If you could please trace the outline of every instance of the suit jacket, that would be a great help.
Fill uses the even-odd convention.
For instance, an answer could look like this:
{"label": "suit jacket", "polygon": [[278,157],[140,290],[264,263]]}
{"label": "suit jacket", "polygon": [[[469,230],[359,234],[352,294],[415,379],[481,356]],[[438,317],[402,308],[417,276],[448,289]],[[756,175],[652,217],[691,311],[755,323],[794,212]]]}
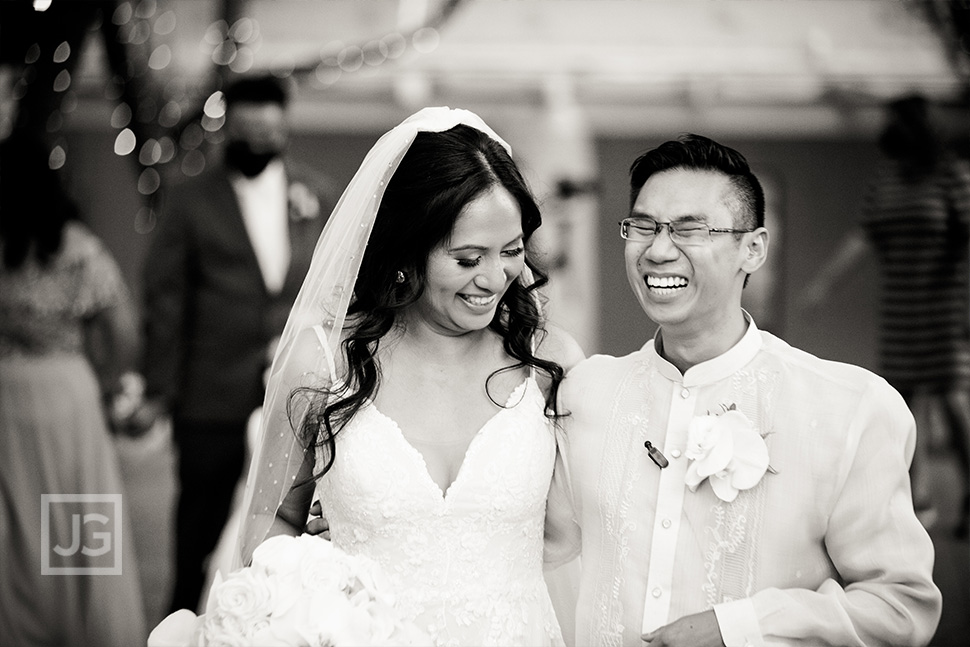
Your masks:
{"label": "suit jacket", "polygon": [[[292,305],[306,275],[317,240],[334,205],[335,191],[326,179],[287,162],[286,171],[290,196],[289,221],[291,260],[281,293],[268,293],[227,170],[220,166],[172,187],[163,198],[158,224],[148,251],[144,268],[145,306],[145,346],[144,369],[147,396],[163,396],[175,416],[196,421],[242,422],[262,403],[269,341],[280,335]],[[306,209],[304,200],[293,200],[293,186],[301,182],[319,200],[319,210],[315,213]]]}

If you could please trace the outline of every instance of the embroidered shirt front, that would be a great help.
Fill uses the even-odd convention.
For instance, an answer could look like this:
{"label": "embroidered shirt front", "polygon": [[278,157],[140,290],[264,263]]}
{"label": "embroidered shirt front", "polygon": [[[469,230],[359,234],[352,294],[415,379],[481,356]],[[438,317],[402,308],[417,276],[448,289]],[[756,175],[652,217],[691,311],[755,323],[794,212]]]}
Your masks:
{"label": "embroidered shirt front", "polygon": [[[932,635],[939,609],[939,593],[932,581],[933,545],[913,513],[906,467],[913,451],[914,423],[900,396],[883,379],[859,367],[821,360],[761,331],[751,322],[742,340],[723,355],[692,367],[684,375],[658,354],[653,341],[627,357],[593,356],[572,370],[562,385],[562,408],[567,411],[565,452],[577,521],[582,529],[582,575],[577,612],[577,645],[640,645],[640,635],[684,616],[713,608],[726,645],[797,644],[802,627],[836,638],[835,644],[893,644],[898,631]],[[687,429],[694,416],[718,412],[734,404],[766,439],[772,472],[728,503],[716,497],[707,479],[693,493],[685,485]],[[666,456],[669,465],[662,469],[649,457],[646,440]],[[910,627],[892,626],[901,606],[912,614]]]}

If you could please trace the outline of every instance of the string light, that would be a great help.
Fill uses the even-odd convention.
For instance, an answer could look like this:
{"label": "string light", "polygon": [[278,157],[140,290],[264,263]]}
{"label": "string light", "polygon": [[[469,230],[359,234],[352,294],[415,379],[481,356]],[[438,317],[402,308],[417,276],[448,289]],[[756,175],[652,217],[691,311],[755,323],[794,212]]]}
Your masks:
{"label": "string light", "polygon": [[[225,106],[220,90],[206,97],[204,109],[194,114],[197,96],[185,89],[192,84],[183,74],[160,74],[171,69],[176,57],[171,40],[177,36],[178,16],[168,0],[120,0],[107,16],[93,11],[86,29],[97,34],[109,21],[126,57],[112,60],[113,74],[102,90],[104,98],[115,105],[110,114],[110,125],[116,132],[113,150],[117,156],[133,156],[141,168],[137,188],[142,195],[152,197],[162,184],[163,166],[171,164],[171,170],[193,177],[205,169],[208,146],[224,140]],[[324,86],[333,85],[349,74],[370,75],[383,65],[401,58],[409,50],[426,55],[440,44],[438,28],[462,0],[445,0],[437,14],[425,25],[408,32],[395,32],[356,43],[330,42],[304,65],[274,61],[273,74]],[[57,66],[45,80],[48,90],[59,96],[57,106],[46,117],[46,131],[57,134],[63,126],[65,115],[76,110],[78,100],[72,71],[82,50],[77,39],[57,43],[52,52],[43,41],[33,44],[25,51],[23,76],[11,87],[12,98],[21,99],[37,79],[45,56]],[[224,20],[216,20],[205,29],[201,48],[216,66],[240,75],[254,69],[262,42],[261,26],[254,18],[242,17],[230,24]],[[155,226],[155,214],[149,206],[135,217],[135,229],[146,234]],[[32,8],[40,13],[50,8],[53,0],[34,0]],[[60,147],[57,158],[62,166],[66,161],[67,149]]]}

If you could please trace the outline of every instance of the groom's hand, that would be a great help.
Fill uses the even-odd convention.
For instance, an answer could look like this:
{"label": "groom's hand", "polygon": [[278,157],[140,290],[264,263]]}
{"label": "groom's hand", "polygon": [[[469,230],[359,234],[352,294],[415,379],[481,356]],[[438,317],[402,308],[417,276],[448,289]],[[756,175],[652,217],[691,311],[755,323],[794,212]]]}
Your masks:
{"label": "groom's hand", "polygon": [[683,617],[654,631],[641,636],[644,643],[650,647],[724,647],[716,617],[713,609],[699,613]]}
{"label": "groom's hand", "polygon": [[309,513],[313,516],[318,518],[308,520],[305,529],[305,533],[313,535],[321,535],[325,540],[330,540],[329,523],[327,519],[322,516],[322,508],[319,499],[312,504]]}

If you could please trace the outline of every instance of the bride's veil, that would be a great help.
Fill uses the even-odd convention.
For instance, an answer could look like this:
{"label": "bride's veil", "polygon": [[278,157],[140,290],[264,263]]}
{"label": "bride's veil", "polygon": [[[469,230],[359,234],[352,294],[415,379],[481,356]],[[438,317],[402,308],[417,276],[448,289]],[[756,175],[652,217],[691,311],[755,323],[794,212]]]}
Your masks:
{"label": "bride's veil", "polygon": [[271,368],[264,400],[260,430],[254,449],[242,505],[243,515],[234,553],[233,569],[248,563],[256,546],[265,539],[283,499],[296,480],[304,459],[304,448],[294,431],[300,428],[306,408],[289,411],[290,395],[296,387],[326,387],[333,376],[341,333],[360,265],[386,186],[418,132],[443,132],[461,123],[479,130],[498,142],[511,153],[511,148],[475,114],[466,110],[443,107],[430,107],[422,109],[382,136],[370,150],[335,207],[316,246],[310,268],[283,330]]}

